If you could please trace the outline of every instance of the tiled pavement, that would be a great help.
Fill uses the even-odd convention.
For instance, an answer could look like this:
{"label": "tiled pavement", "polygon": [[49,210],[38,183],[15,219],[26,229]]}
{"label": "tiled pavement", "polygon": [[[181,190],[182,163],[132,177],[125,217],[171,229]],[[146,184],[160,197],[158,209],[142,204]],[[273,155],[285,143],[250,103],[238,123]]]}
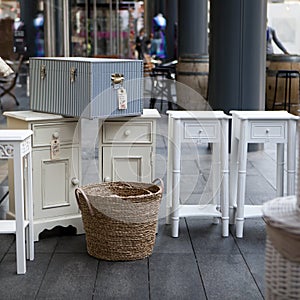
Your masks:
{"label": "tiled pavement", "polygon": [[[35,245],[35,260],[27,263],[27,273],[23,275],[16,275],[15,249],[14,235],[0,235],[0,299],[158,299],[236,299],[255,300],[264,298],[264,268],[265,230],[264,222],[260,218],[245,221],[244,239],[234,238],[234,225],[228,238],[221,238],[221,226],[212,224],[212,219],[184,218],[180,220],[180,238],[170,238],[170,226],[164,224],[163,201],[159,221],[158,233],[153,253],[149,258],[128,262],[111,262],[98,260],[88,255],[86,251],[85,235],[75,235],[73,230],[60,228],[45,233]],[[247,201],[252,204],[275,198],[275,145],[267,145],[264,151],[250,152],[248,157],[247,190]],[[201,192],[198,184],[204,178],[206,183],[210,170],[210,152],[207,145],[188,145],[183,146],[182,181],[182,191],[181,198],[190,201],[200,198]],[[158,126],[156,175],[166,180],[166,164],[167,152],[166,148],[167,118],[163,114]],[[23,88],[18,91],[21,104],[19,108],[12,107],[8,109],[28,109],[28,99]],[[0,176],[4,186],[6,181],[5,162],[0,164]],[[5,128],[5,118],[1,116],[1,125]],[[195,146],[200,154],[195,157]]]}

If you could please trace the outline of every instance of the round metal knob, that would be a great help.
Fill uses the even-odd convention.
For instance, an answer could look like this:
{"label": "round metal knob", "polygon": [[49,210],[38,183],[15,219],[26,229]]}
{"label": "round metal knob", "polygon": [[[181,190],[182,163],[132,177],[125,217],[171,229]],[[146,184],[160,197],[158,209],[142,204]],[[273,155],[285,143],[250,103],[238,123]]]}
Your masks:
{"label": "round metal knob", "polygon": [[129,136],[131,133],[131,131],[130,130],[126,130],[124,133],[125,136]]}
{"label": "round metal knob", "polygon": [[198,133],[201,134],[203,131],[201,128]]}
{"label": "round metal knob", "polygon": [[108,176],[104,178],[104,182],[110,182],[111,180],[112,179]]}
{"label": "round metal knob", "polygon": [[53,138],[58,139],[59,137],[59,132],[55,132],[51,135],[53,135]]}
{"label": "round metal knob", "polygon": [[71,182],[73,185],[74,186],[80,185],[79,184],[79,180],[75,177],[74,176],[71,180]]}
{"label": "round metal knob", "polygon": [[269,134],[270,130],[270,129],[267,128],[266,130],[266,134]]}

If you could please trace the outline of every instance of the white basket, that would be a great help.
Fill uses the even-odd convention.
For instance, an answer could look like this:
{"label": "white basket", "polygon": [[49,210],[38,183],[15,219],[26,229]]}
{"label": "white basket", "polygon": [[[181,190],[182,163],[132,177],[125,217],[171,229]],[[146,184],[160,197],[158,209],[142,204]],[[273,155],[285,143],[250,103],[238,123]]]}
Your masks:
{"label": "white basket", "polygon": [[266,300],[300,300],[300,263],[290,261],[282,256],[273,246],[270,240],[267,237],[266,246],[265,269],[266,291]]}

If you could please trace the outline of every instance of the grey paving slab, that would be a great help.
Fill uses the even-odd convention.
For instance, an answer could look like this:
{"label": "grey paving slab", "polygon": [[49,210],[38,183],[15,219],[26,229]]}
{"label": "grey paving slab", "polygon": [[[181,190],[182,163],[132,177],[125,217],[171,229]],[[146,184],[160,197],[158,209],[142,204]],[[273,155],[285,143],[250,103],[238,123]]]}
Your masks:
{"label": "grey paving slab", "polygon": [[195,256],[191,253],[184,253],[170,255],[165,253],[154,253],[149,259],[149,269],[150,287],[151,299],[155,300],[174,299],[205,299],[205,292],[202,285],[201,278],[195,260]]}
{"label": "grey paving slab", "polygon": [[92,299],[94,285],[97,274],[98,260],[86,254],[75,254],[55,253],[52,257],[46,274],[44,278],[36,299]]}
{"label": "grey paving slab", "polygon": [[92,299],[122,299],[126,300],[133,299],[149,299],[148,267],[148,258],[142,260],[123,262],[117,262],[99,261],[99,265],[95,287],[94,298]]}
{"label": "grey paving slab", "polygon": [[201,254],[197,253],[197,259],[207,295],[207,299],[212,300],[226,299],[231,300],[235,299],[238,300],[242,299],[253,300],[263,299],[263,297],[258,290],[255,282],[244,261],[242,256],[239,254],[234,255],[230,254],[225,255],[215,254]]}
{"label": "grey paving slab", "polygon": [[259,253],[251,254],[247,254],[243,255],[245,261],[261,293],[261,294],[265,295],[265,254],[260,251],[256,251]]}
{"label": "grey paving slab", "polygon": [[217,224],[213,224],[213,218],[202,219],[198,217],[191,217],[186,219],[187,225],[195,253],[200,255],[205,254],[238,254],[240,253],[235,241],[231,235],[227,238],[222,237],[222,228],[221,223]]}
{"label": "grey paving slab", "polygon": [[179,237],[175,238],[171,237],[171,226],[164,224],[164,220],[160,220],[158,227],[158,233],[156,236],[156,241],[154,247],[153,253],[168,253],[172,254],[181,253],[193,253],[192,245],[188,234],[186,224],[183,218],[179,225]]}
{"label": "grey paving slab", "polygon": [[57,245],[59,237],[55,236],[51,237],[49,237],[40,239],[39,241],[34,243],[35,251],[35,253],[53,253]]}
{"label": "grey paving slab", "polygon": [[[254,219],[246,219],[245,223],[244,224],[244,234],[243,238],[235,238],[237,244],[240,250],[243,254],[249,254],[264,253],[265,249],[266,234],[265,225],[264,221],[260,218],[256,218]],[[233,235],[235,233],[234,229],[236,228],[231,228],[232,232]]]}
{"label": "grey paving slab", "polygon": [[57,245],[55,249],[55,253],[87,253],[86,246],[86,238],[85,234],[80,234],[82,235],[70,236],[63,236],[58,239]]}
{"label": "grey paving slab", "polygon": [[15,237],[15,235],[11,234],[4,234],[0,235],[0,257],[6,253],[14,243]]}
{"label": "grey paving slab", "polygon": [[276,195],[276,190],[265,178],[261,176],[256,174],[257,175],[251,175],[247,176],[246,183],[246,193],[252,204],[261,204],[266,201],[273,199]]}
{"label": "grey paving slab", "polygon": [[14,254],[7,254],[4,259],[1,263],[0,270],[0,299],[26,299],[30,300],[35,298],[38,292],[40,286],[46,273],[49,262],[51,258],[51,254],[35,254],[35,261],[27,261],[26,268],[27,266],[27,273],[24,275],[16,275],[16,260]]}

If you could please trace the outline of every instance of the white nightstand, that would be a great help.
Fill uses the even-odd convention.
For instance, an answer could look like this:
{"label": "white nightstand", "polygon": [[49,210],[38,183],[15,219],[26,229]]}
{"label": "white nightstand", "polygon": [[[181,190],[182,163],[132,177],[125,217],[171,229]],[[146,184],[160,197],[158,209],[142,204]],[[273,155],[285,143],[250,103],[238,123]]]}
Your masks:
{"label": "white nightstand", "polygon": [[245,205],[246,168],[247,160],[247,149],[248,143],[277,143],[277,196],[283,196],[284,192],[284,145],[287,144],[287,195],[295,195],[296,152],[296,134],[298,117],[285,111],[231,111],[232,117],[232,133],[231,144],[230,167],[230,207],[236,209],[235,213],[236,231],[236,236],[242,238],[243,236],[243,227],[245,218],[256,217],[262,216],[262,205]]}
{"label": "white nightstand", "polygon": [[[34,216],[34,241],[39,240],[39,234],[46,229],[50,230],[56,226],[61,226],[66,227],[71,225],[77,229],[77,234],[84,233],[81,216],[75,196],[75,189],[80,183],[80,177],[81,158],[79,130],[77,130],[78,120],[73,118],[65,118],[60,115],[49,114],[29,111],[4,112],[4,114],[7,118],[8,129],[30,129],[33,131],[32,146],[33,190]],[[14,199],[13,190],[14,184],[13,180],[9,180],[9,215],[14,215],[14,207],[13,203]],[[11,165],[8,172],[12,172]]]}
{"label": "white nightstand", "polygon": [[[168,111],[169,116],[168,141],[168,169],[167,174],[168,178],[167,189],[167,215],[171,215],[172,237],[178,237],[179,225],[179,218],[191,216],[208,216],[222,218],[222,236],[227,237],[229,233],[228,172],[228,120],[231,118],[220,111]],[[213,176],[214,180],[213,185],[213,203],[204,205],[194,205],[180,204],[179,198],[180,194],[181,158],[181,142],[191,142],[199,141],[213,144]]]}
{"label": "white nightstand", "polygon": [[15,212],[14,216],[14,220],[0,220],[0,233],[8,234],[13,233],[16,235],[16,250],[17,272],[19,274],[26,274],[26,258],[33,260],[34,258],[33,220],[32,178],[31,140],[32,130],[0,130],[0,159],[8,159],[13,162],[13,172],[9,175],[9,180],[14,180],[14,187],[9,193],[14,195],[12,199]]}

